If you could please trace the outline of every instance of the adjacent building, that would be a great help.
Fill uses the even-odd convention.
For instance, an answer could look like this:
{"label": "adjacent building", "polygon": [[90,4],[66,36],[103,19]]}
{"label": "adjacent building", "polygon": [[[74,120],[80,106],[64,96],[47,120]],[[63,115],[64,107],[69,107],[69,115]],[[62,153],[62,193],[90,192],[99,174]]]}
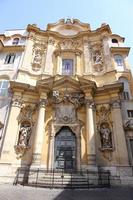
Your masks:
{"label": "adjacent building", "polygon": [[83,23],[76,19],[62,19],[54,24],[48,24],[46,30],[42,30],[35,24],[27,26],[26,30],[17,30],[7,31],[0,36],[0,100],[1,150],[0,167],[1,175],[8,174],[15,174],[17,168],[32,168],[74,170],[82,170],[89,169],[91,170],[106,169],[110,170],[112,177],[120,176],[121,180],[128,180],[131,178],[133,161],[133,82],[130,68],[127,60],[130,48],[124,46],[124,38],[116,34],[113,34],[109,26],[105,23],[95,30],[91,30],[90,24]]}

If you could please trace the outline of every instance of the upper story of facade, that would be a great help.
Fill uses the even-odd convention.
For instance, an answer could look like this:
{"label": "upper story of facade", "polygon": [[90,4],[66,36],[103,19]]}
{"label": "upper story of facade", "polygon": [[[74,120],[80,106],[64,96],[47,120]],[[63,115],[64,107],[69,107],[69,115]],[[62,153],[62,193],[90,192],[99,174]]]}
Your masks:
{"label": "upper story of facade", "polygon": [[35,24],[31,25],[28,25],[26,30],[28,35],[25,50],[25,54],[21,65],[19,69],[18,80],[21,82],[27,82],[27,81],[33,85],[36,85],[36,81],[42,79],[47,78],[53,76],[71,76],[72,78],[82,76],[88,79],[96,82],[99,86],[114,82],[121,76],[128,76],[128,79],[130,79],[130,68],[127,59],[129,52],[130,48],[124,46],[124,38],[118,35],[112,33],[110,27],[106,24],[102,24],[99,28],[95,30],[91,30],[90,25],[83,23],[76,19],[71,20],[69,19],[66,20],[62,19],[58,23],[52,24],[48,24],[46,30],[42,30],[38,28]]}
{"label": "upper story of facade", "polygon": [[66,20],[62,19],[54,24],[48,24],[46,30],[42,30],[35,24],[27,26],[26,30],[13,30],[7,31],[3,34],[0,35],[0,79],[15,80],[22,83],[27,83],[33,86],[36,86],[38,80],[54,77],[57,80],[64,76],[68,76],[75,80],[82,76],[84,78],[95,82],[98,87],[114,83],[120,80],[120,82],[126,81],[125,86],[131,83],[128,87],[130,91],[129,97],[132,92],[133,83],[129,65],[127,60],[130,48],[124,46],[124,38],[118,35],[113,34],[109,26],[105,23],[95,30],[91,30],[90,24],[83,23],[76,19],[71,20],[69,19]]}

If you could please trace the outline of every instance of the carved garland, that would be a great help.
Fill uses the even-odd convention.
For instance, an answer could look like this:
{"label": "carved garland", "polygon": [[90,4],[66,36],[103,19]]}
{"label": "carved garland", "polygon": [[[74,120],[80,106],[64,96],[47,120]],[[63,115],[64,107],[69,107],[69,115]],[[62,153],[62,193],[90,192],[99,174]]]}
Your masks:
{"label": "carved garland", "polygon": [[47,42],[42,40],[37,40],[37,38],[34,42],[33,49],[33,53],[34,57],[32,65],[32,70],[35,71],[39,71],[41,68],[42,63],[42,59],[45,54],[45,53],[47,46]]}

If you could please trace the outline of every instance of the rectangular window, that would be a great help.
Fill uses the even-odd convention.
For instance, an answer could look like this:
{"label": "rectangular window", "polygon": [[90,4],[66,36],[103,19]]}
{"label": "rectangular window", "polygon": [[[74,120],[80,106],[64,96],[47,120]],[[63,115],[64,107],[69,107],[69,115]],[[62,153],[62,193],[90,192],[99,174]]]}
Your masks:
{"label": "rectangular window", "polygon": [[127,110],[127,113],[129,118],[133,118],[133,110]]}
{"label": "rectangular window", "polygon": [[7,96],[8,94],[8,86],[9,82],[7,81],[0,81],[0,96]]}
{"label": "rectangular window", "polygon": [[62,75],[73,75],[73,60],[71,59],[63,59],[62,62]]}
{"label": "rectangular window", "polygon": [[122,99],[127,100],[129,100],[129,92],[124,91],[122,94]]}
{"label": "rectangular window", "polygon": [[10,64],[14,63],[15,58],[15,54],[13,52],[12,54],[8,54],[5,59],[5,64]]}

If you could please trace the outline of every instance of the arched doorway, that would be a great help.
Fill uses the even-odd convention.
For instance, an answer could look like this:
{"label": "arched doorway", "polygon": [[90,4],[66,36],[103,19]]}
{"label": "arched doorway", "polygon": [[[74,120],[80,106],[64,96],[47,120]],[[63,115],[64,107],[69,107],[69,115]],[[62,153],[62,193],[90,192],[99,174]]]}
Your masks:
{"label": "arched doorway", "polygon": [[75,169],[76,165],[76,137],[74,133],[73,133],[69,127],[65,126],[63,127],[62,127],[60,131],[56,134],[55,139],[55,154],[54,152],[55,158],[55,168],[58,169],[71,170]]}

